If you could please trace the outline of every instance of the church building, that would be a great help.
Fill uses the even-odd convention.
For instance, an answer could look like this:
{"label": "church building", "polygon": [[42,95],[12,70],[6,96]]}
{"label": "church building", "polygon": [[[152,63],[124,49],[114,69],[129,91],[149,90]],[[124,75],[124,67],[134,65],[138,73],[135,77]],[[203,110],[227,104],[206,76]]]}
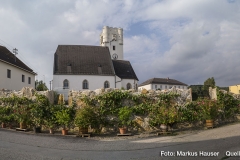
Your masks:
{"label": "church building", "polygon": [[59,45],[54,55],[53,76],[53,89],[59,93],[67,95],[69,90],[95,90],[101,88],[112,88],[137,89],[138,79],[130,62],[124,59],[123,50],[123,28],[116,28],[105,26],[102,31],[100,35],[100,46],[82,45]]}

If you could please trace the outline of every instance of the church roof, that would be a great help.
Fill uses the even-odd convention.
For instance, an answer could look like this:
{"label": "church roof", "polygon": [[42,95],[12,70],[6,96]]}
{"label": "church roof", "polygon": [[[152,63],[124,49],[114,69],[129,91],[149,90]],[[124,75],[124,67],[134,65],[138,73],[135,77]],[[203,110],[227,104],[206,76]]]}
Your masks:
{"label": "church roof", "polygon": [[110,53],[108,47],[97,46],[77,45],[59,45],[55,53],[54,58],[54,75],[64,75],[68,74],[81,75],[115,75],[113,65],[111,59]]}
{"label": "church roof", "polygon": [[121,78],[124,79],[134,79],[138,80],[138,79],[132,67],[130,62],[129,61],[121,60],[111,60],[113,61],[113,65],[115,70],[116,75]]}
{"label": "church roof", "polygon": [[181,82],[174,79],[164,78],[153,78],[151,79],[150,79],[146,81],[139,85],[139,87],[142,86],[150,84],[162,84],[177,85],[182,85],[187,86],[187,84]]}
{"label": "church roof", "polygon": [[31,68],[30,68],[19,59],[5,47],[4,46],[0,46],[0,61],[4,62],[17,67],[24,70],[32,73],[35,74]]}

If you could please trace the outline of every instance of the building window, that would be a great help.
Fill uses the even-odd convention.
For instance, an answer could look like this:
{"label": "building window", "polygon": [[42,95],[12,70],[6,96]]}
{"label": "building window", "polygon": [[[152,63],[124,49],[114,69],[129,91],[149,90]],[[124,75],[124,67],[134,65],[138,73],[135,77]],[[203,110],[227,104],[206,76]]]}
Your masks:
{"label": "building window", "polygon": [[157,89],[157,85],[155,85],[155,89]]}
{"label": "building window", "polygon": [[68,89],[69,87],[69,82],[66,78],[63,82],[63,89]]}
{"label": "building window", "polygon": [[25,82],[25,75],[22,75],[22,82]]}
{"label": "building window", "polygon": [[166,84],[165,89],[167,89],[167,85]]}
{"label": "building window", "polygon": [[114,51],[116,49],[114,45],[113,48]]}
{"label": "building window", "polygon": [[11,78],[11,70],[7,69],[7,78]]}
{"label": "building window", "polygon": [[128,83],[127,86],[127,90],[131,89],[132,88],[130,83]]}
{"label": "building window", "polygon": [[108,81],[105,81],[104,84],[104,88],[109,88],[109,86],[110,86]]}
{"label": "building window", "polygon": [[83,89],[88,89],[88,82],[89,81],[85,80],[83,82]]}
{"label": "building window", "polygon": [[162,85],[160,85],[160,89],[162,89]]}
{"label": "building window", "polygon": [[173,87],[169,86],[169,90],[170,89]]}
{"label": "building window", "polygon": [[31,84],[31,77],[28,77],[28,84]]}

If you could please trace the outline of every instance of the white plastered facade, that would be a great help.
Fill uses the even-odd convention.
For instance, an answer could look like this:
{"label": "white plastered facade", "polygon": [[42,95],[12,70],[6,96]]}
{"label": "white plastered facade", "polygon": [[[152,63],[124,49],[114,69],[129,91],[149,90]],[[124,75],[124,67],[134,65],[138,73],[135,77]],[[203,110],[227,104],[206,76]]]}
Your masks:
{"label": "white plastered facade", "polygon": [[[31,87],[35,88],[35,74],[32,73],[22,69],[16,66],[10,64],[6,62],[0,61],[0,89],[15,90],[20,90],[24,87]],[[7,76],[7,70],[10,70],[11,74],[11,76],[9,79]],[[24,75],[24,82],[22,82],[22,75]],[[28,83],[28,79],[30,76],[30,84]]]}
{"label": "white plastered facade", "polygon": [[123,29],[121,28],[116,28],[105,26],[104,26],[101,34],[100,35],[100,45],[103,46],[107,46],[109,49],[111,56],[112,59],[115,59],[113,55],[116,54],[117,56],[116,60],[122,60],[124,59],[123,54]]}
{"label": "white plastered facade", "polygon": [[[100,88],[104,88],[104,82],[107,81],[109,82],[109,88],[115,88],[115,76],[108,76],[90,75],[54,75],[53,78],[54,83],[53,84],[53,90],[59,89],[63,89],[63,83],[65,79],[69,81],[69,89],[72,90],[94,90]],[[83,81],[86,80],[87,80],[88,84],[88,89],[83,89]]]}
{"label": "white plastered facade", "polygon": [[149,89],[154,90],[158,90],[159,89],[164,90],[171,89],[174,85],[175,88],[186,89],[187,89],[187,86],[183,85],[176,85],[162,84],[149,84],[142,86],[138,87],[138,91],[139,89],[141,92],[142,89],[151,90]]}

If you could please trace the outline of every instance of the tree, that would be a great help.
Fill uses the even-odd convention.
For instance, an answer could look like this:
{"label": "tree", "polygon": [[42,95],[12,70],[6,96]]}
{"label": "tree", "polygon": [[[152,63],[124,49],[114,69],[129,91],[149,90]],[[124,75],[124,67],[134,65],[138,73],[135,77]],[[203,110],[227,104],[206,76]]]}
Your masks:
{"label": "tree", "polygon": [[215,88],[215,81],[213,76],[212,78],[208,78],[204,83],[204,90],[208,91],[209,87]]}
{"label": "tree", "polygon": [[47,86],[46,85],[42,80],[40,81],[36,80],[35,83],[35,89],[38,91],[44,91],[48,90]]}

